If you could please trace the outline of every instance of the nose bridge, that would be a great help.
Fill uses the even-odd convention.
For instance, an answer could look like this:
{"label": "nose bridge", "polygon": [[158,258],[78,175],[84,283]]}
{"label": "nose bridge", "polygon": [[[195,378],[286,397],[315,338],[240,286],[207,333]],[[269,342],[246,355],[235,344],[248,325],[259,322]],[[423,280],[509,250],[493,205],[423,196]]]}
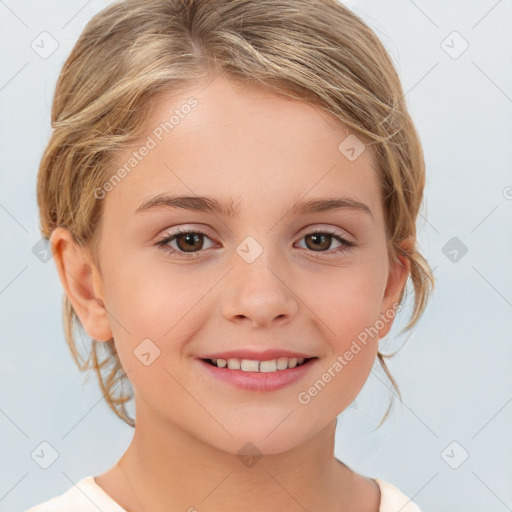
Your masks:
{"label": "nose bridge", "polygon": [[229,286],[230,293],[224,297],[223,306],[223,314],[229,319],[247,317],[259,324],[263,324],[277,318],[289,318],[294,315],[297,309],[296,297],[287,282],[286,261],[285,255],[280,255],[278,247],[271,247],[272,232],[257,237],[248,236],[237,246],[233,259],[233,268],[230,274],[231,286]]}

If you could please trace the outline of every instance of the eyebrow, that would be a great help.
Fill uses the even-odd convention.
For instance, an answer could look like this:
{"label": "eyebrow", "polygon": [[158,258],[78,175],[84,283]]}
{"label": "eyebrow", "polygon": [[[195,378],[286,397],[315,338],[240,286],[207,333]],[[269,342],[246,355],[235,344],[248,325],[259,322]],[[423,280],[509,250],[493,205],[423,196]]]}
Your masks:
{"label": "eyebrow", "polygon": [[[221,202],[214,198],[202,196],[173,196],[164,194],[160,194],[143,202],[137,209],[135,213],[140,214],[156,208],[173,208],[204,212],[216,213],[227,217],[234,218],[238,216],[240,212],[240,208],[233,205],[233,201],[227,202]],[[325,197],[304,201],[300,201],[293,205],[290,210],[290,214],[294,215],[325,212],[346,209],[364,212],[373,219],[373,215],[370,208],[366,204],[350,198],[342,197]]]}

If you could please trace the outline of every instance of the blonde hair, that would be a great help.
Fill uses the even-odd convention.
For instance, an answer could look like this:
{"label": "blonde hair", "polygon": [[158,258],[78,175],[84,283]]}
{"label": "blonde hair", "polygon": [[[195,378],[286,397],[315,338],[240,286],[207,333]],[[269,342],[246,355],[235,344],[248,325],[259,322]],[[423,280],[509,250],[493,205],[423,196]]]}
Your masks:
{"label": "blonde hair", "polygon": [[[399,253],[410,261],[410,277],[414,290],[414,308],[409,322],[400,334],[412,328],[423,312],[434,283],[429,265],[417,249],[415,222],[422,199],[425,180],[424,158],[419,137],[408,112],[399,77],[387,52],[373,31],[357,16],[336,0],[125,0],[111,4],[88,22],[64,64],[57,83],[51,114],[52,133],[41,160],[37,184],[37,195],[42,236],[47,239],[58,225],[69,229],[76,243],[91,252],[92,260],[99,268],[96,247],[100,226],[102,201],[96,198],[94,191],[103,185],[112,169],[112,156],[126,148],[141,135],[149,105],[163,94],[193,86],[206,77],[223,72],[232,80],[269,87],[277,94],[305,102],[329,112],[352,130],[365,144],[374,146],[384,200],[389,257],[394,261]],[[131,427],[136,423],[126,412],[125,403],[133,397],[133,387],[128,395],[122,392],[123,383],[128,380],[119,360],[113,339],[102,341],[92,340],[87,359],[81,357],[76,345],[74,328],[83,333],[83,326],[64,293],[63,314],[66,340],[80,371],[94,369],[104,396],[112,410]],[[378,359],[401,399],[400,392],[383,359],[391,357],[378,351]],[[414,241],[410,248],[400,249],[399,243],[408,238]],[[101,346],[106,353],[101,361],[98,350]],[[400,304],[408,293],[406,286],[400,298]],[[114,390],[120,383],[121,391],[116,397]],[[393,402],[393,396],[382,422],[387,416]]]}

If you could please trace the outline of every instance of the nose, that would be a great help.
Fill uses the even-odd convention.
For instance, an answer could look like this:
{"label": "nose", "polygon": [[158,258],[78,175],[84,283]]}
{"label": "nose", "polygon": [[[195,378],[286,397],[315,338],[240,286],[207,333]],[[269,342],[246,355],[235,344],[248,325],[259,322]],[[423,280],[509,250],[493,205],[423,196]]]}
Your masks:
{"label": "nose", "polygon": [[265,327],[277,322],[281,325],[289,323],[299,310],[298,297],[294,291],[288,264],[280,265],[276,264],[275,259],[271,262],[265,251],[255,261],[249,263],[240,258],[235,260],[234,267],[228,275],[222,291],[222,315],[229,321],[242,324],[246,323],[256,327]]}

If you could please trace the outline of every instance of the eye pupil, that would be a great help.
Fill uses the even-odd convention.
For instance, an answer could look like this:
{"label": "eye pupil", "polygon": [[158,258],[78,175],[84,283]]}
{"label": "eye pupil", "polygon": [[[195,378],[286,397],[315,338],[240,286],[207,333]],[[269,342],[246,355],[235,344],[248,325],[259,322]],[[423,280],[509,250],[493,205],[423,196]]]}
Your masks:
{"label": "eye pupil", "polygon": [[[314,234],[305,235],[306,245],[308,245],[308,240],[312,240],[314,244],[314,248],[326,249],[330,248],[332,235],[318,233],[314,233]],[[324,243],[322,244],[320,239],[324,239]],[[325,243],[325,240],[327,240],[327,243]]]}
{"label": "eye pupil", "polygon": [[[201,242],[198,247],[193,244],[196,242],[204,235],[190,233],[187,233],[176,236],[176,241],[179,249],[185,252],[192,252],[196,250],[200,250],[204,244]],[[187,245],[181,247],[180,241],[185,239]]]}

